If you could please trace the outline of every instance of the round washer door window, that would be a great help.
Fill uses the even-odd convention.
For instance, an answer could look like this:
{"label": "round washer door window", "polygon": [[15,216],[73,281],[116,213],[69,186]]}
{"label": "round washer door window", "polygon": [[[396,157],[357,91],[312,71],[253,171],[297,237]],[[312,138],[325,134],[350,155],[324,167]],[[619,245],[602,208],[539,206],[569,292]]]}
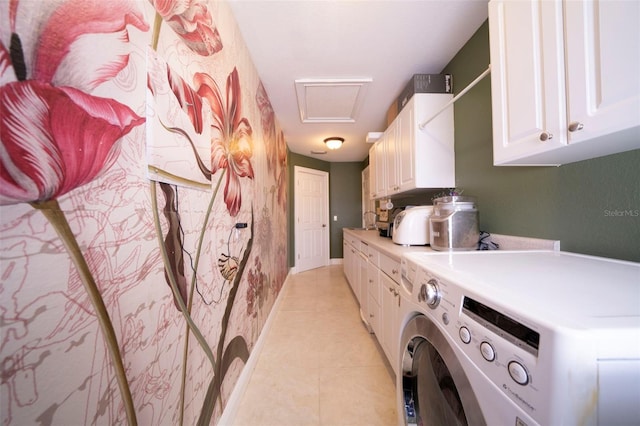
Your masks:
{"label": "round washer door window", "polygon": [[402,375],[405,424],[422,426],[437,425],[486,425],[476,398],[458,360],[455,356],[452,349],[440,331],[425,316],[417,316],[408,323],[403,335]]}

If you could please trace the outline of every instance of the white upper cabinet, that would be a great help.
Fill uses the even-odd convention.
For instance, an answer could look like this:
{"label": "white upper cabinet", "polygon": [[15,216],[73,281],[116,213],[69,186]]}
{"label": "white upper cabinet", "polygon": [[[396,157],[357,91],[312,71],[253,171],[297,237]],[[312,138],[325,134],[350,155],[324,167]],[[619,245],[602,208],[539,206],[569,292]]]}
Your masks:
{"label": "white upper cabinet", "polygon": [[406,191],[415,186],[415,166],[414,161],[415,151],[413,141],[415,137],[413,133],[414,127],[411,125],[417,121],[414,115],[414,108],[405,108],[406,111],[398,121],[398,127],[399,141],[398,145],[399,157],[399,177],[400,191]]}
{"label": "white upper cabinet", "polygon": [[[569,144],[631,128],[640,126],[640,2],[636,1],[565,1],[566,49],[567,76],[570,82],[568,86],[568,108]],[[640,142],[636,137],[635,144],[629,148],[640,148]],[[637,130],[634,135],[640,136]]]}
{"label": "white upper cabinet", "polygon": [[554,1],[506,1],[489,2],[491,72],[494,151],[494,164],[501,164],[564,146],[567,139],[562,136],[561,129],[565,127],[564,62],[562,35],[562,3]]}
{"label": "white upper cabinet", "polygon": [[370,181],[370,195],[372,199],[376,199],[384,197],[386,194],[386,167],[385,154],[384,135],[370,148],[369,155]]}
{"label": "white upper cabinet", "polygon": [[397,117],[384,133],[386,172],[386,196],[390,196],[399,192],[400,188],[398,170],[399,172],[398,161],[399,152],[398,149],[398,124],[399,120]]}
{"label": "white upper cabinet", "polygon": [[[448,188],[455,187],[454,117],[453,104],[442,111],[440,110],[453,98],[453,94],[429,94],[415,94],[401,112],[400,117],[408,122],[401,125],[402,130],[401,135],[400,150],[401,156],[400,161],[401,191],[405,192],[413,189],[430,188]],[[420,129],[420,123],[431,119],[424,129]]]}
{"label": "white upper cabinet", "polygon": [[373,163],[376,172],[371,172],[384,181],[380,188],[371,191],[372,198],[389,197],[416,189],[431,188],[446,188],[455,186],[455,170],[453,106],[449,107],[440,113],[422,129],[418,128],[421,122],[434,116],[454,96],[450,94],[429,94],[415,94],[387,129],[382,137],[370,150],[370,168]]}
{"label": "white upper cabinet", "polygon": [[492,0],[489,4],[490,44],[491,49],[494,158],[495,165],[558,165],[640,148],[640,37],[637,30],[640,25],[640,1],[560,1],[530,0],[524,1]]}
{"label": "white upper cabinet", "polygon": [[369,167],[368,165],[369,173],[369,198],[375,200],[377,197],[376,188],[377,190],[377,185],[376,174],[378,166],[377,162],[376,153],[376,147],[374,143],[369,150]]}

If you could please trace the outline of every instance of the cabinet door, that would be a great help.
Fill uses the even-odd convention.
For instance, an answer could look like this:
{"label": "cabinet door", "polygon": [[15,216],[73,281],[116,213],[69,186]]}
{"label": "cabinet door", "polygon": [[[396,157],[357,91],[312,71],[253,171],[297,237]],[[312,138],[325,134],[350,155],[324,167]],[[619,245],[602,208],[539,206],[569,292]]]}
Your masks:
{"label": "cabinet door", "polygon": [[370,177],[371,178],[372,198],[377,199],[384,197],[386,194],[386,165],[384,151],[384,136],[378,140],[370,150],[370,167],[373,163],[374,168]]}
{"label": "cabinet door", "polygon": [[569,143],[578,142],[640,125],[640,36],[638,32],[640,27],[640,1],[566,1],[565,5],[568,102]]}
{"label": "cabinet door", "polygon": [[349,281],[349,270],[348,266],[349,250],[349,246],[346,240],[346,238],[343,238],[343,272],[347,280],[348,283]]}
{"label": "cabinet door", "polygon": [[348,282],[355,294],[356,294],[356,288],[354,284],[355,278],[355,267],[354,265],[356,261],[356,250],[352,245],[345,241],[343,241],[343,266],[344,272]]}
{"label": "cabinet door", "polygon": [[376,148],[374,143],[369,150],[369,197],[374,201],[377,197],[377,170],[379,167],[376,154]]}
{"label": "cabinet door", "polygon": [[383,273],[380,273],[380,284],[382,288],[382,301],[381,306],[382,312],[381,316],[382,326],[381,325],[382,332],[381,345],[385,353],[392,368],[396,372],[397,351],[396,342],[399,331],[397,327],[398,298],[397,285],[390,277]]}
{"label": "cabinet door", "polygon": [[395,194],[400,190],[398,170],[398,145],[397,130],[398,120],[396,118],[385,132],[384,137],[385,151],[386,175],[386,195],[389,196]]}
{"label": "cabinet door", "polygon": [[369,288],[368,265],[368,260],[365,254],[361,253],[357,256],[357,266],[359,270],[358,274],[359,280],[359,291],[357,296],[361,311],[363,316],[365,320],[367,320],[369,311],[368,308],[368,292]]}
{"label": "cabinet door", "polygon": [[[409,190],[415,188],[446,188],[455,186],[455,154],[453,105],[443,110],[441,109],[453,98],[453,94],[434,93],[432,94],[415,94],[408,105],[412,105],[411,116],[411,146],[406,151],[413,165],[413,179],[409,182],[404,182],[403,190]],[[430,118],[425,128],[421,129],[420,124]]]}
{"label": "cabinet door", "polygon": [[566,101],[564,83],[565,78],[564,59],[562,2],[556,1],[534,0],[528,1],[492,0],[489,5],[490,43],[494,154],[494,164],[517,163],[517,159],[557,148],[566,144]]}
{"label": "cabinet door", "polygon": [[414,115],[414,104],[415,100],[412,99],[408,105],[402,110],[396,119],[398,121],[397,130],[398,164],[399,183],[401,190],[409,190],[416,187],[415,180],[415,171],[414,167],[415,163],[414,155],[415,151],[415,136],[413,132],[415,116]]}
{"label": "cabinet door", "polygon": [[368,263],[368,297],[369,323],[371,328],[379,340],[381,335],[381,323],[380,319],[381,315],[380,302],[380,289],[378,268],[373,263]]}

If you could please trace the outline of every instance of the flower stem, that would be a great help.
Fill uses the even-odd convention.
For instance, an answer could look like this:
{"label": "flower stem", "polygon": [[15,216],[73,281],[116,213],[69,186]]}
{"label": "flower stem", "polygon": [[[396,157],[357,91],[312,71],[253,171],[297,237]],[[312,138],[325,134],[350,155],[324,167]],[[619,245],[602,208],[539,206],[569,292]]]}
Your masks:
{"label": "flower stem", "polygon": [[156,12],[155,15],[153,28],[152,35],[152,41],[151,46],[154,51],[156,51],[159,40],[160,29],[162,24],[163,20],[160,14]]}
{"label": "flower stem", "polygon": [[[202,246],[208,221],[212,210],[213,204],[226,171],[226,169],[223,169],[212,195],[206,212],[199,238],[195,258],[193,270],[193,275],[191,281],[190,292],[188,298],[187,312],[190,314],[192,309],[197,273]],[[185,343],[183,353],[183,363],[181,388],[180,411],[180,426],[183,424],[184,399],[186,384],[186,379],[187,361],[189,342],[189,334],[186,333]]]}
{"label": "flower stem", "polygon": [[114,329],[102,297],[75,237],[62,210],[56,199],[46,201],[29,203],[35,208],[41,211],[54,228],[68,252],[77,270],[91,302],[95,310],[100,327],[105,339],[107,349],[114,367],[129,426],[137,425],[136,415],[117,339]]}
{"label": "flower stem", "polygon": [[207,357],[211,363],[214,370],[216,365],[214,356],[206,340],[192,319],[181,296],[175,279],[175,275],[171,268],[171,266],[165,246],[162,239],[162,231],[160,223],[158,211],[156,182],[150,180],[151,198],[154,222],[161,252],[164,264],[173,294],[188,325],[191,331],[200,344]]}

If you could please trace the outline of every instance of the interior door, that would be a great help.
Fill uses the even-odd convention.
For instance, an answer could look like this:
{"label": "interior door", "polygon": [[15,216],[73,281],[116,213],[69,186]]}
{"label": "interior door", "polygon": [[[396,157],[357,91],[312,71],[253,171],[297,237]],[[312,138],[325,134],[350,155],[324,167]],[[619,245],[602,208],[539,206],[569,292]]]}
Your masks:
{"label": "interior door", "polygon": [[295,263],[296,271],[300,272],[328,265],[329,261],[329,227],[328,176],[327,172],[296,166],[294,167],[295,183]]}

